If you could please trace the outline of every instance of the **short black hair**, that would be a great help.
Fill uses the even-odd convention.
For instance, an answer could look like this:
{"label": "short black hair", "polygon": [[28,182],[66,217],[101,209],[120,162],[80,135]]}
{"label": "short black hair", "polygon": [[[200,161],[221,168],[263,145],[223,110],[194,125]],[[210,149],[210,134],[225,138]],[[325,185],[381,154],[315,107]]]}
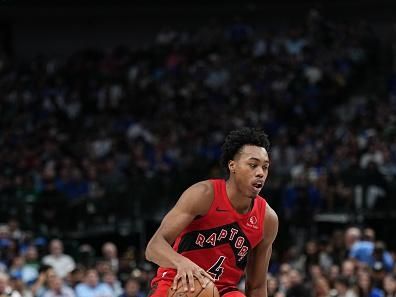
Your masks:
{"label": "short black hair", "polygon": [[269,139],[267,134],[262,130],[257,128],[252,128],[244,127],[230,132],[226,138],[222,147],[221,165],[224,169],[228,176],[228,162],[233,159],[234,159],[235,155],[239,152],[244,145],[252,145],[260,147],[264,147],[268,152],[270,145]]}
{"label": "short black hair", "polygon": [[45,264],[41,264],[38,270],[39,273],[46,272],[51,269],[53,269],[53,266]]}

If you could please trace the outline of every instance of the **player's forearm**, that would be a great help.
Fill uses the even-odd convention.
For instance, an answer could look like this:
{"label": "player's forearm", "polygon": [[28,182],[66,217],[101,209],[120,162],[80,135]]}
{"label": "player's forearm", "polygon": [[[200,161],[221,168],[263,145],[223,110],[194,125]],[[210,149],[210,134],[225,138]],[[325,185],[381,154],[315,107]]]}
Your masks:
{"label": "player's forearm", "polygon": [[145,254],[147,260],[152,262],[162,267],[172,268],[176,268],[178,262],[182,256],[175,251],[173,249],[169,243],[162,237],[158,236],[154,236],[150,241],[147,246]]}

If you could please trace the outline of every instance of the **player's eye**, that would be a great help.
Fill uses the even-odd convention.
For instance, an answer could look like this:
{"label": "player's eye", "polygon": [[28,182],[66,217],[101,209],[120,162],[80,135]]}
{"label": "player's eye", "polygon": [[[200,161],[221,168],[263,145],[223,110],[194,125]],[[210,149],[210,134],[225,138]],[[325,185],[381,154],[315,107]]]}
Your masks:
{"label": "player's eye", "polygon": [[253,168],[257,167],[257,165],[255,164],[249,164],[250,167]]}

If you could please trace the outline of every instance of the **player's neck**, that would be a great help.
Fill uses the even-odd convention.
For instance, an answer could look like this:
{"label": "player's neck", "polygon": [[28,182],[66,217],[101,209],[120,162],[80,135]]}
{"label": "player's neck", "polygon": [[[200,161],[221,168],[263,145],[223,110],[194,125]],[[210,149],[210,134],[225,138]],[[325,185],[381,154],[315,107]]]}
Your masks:
{"label": "player's neck", "polygon": [[236,211],[241,214],[244,214],[250,211],[253,205],[253,200],[250,198],[244,195],[240,192],[236,186],[235,182],[234,182],[231,178],[226,181],[226,192],[231,204],[235,210]]}

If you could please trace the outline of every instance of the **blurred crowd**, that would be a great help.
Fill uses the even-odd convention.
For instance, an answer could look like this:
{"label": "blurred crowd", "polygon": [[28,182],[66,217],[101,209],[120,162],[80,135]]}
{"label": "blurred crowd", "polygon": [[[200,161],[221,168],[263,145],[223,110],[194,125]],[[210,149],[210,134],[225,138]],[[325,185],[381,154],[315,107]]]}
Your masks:
{"label": "blurred crowd", "polygon": [[[63,254],[61,241],[34,240],[32,234],[50,238],[71,230],[85,230],[100,223],[108,224],[137,217],[150,218],[171,206],[185,186],[202,178],[222,176],[218,161],[224,136],[232,129],[243,126],[263,127],[271,139],[271,163],[270,176],[263,193],[277,212],[290,242],[286,254],[275,254],[271,269],[270,296],[386,296],[395,296],[393,254],[386,252],[386,244],[353,229],[362,251],[343,241],[344,231],[338,231],[324,240],[308,240],[314,233],[313,216],[322,213],[359,213],[393,209],[392,195],[396,193],[396,78],[381,77],[380,56],[385,46],[367,23],[346,24],[330,22],[313,10],[302,25],[257,27],[237,19],[232,25],[211,24],[192,31],[178,31],[165,27],[150,43],[132,48],[121,46],[110,50],[88,49],[63,58],[40,56],[28,61],[0,54],[0,169],[0,217],[4,221],[14,217],[32,236],[20,236],[12,225],[0,231],[1,259],[4,265],[0,280],[1,295],[35,297],[64,294],[68,297],[121,296],[135,297],[139,286],[147,294],[147,280],[153,269],[139,266],[126,256],[111,261],[84,262],[93,250],[88,244],[78,251],[84,255],[74,259]],[[381,92],[376,92],[376,82],[382,83]],[[380,247],[386,260],[377,255]]]}
{"label": "blurred crowd", "polygon": [[28,61],[14,57],[0,56],[1,129],[0,142],[0,211],[2,217],[17,216],[23,224],[43,233],[74,228],[84,229],[87,224],[113,222],[115,217],[153,216],[152,203],[158,212],[171,206],[185,186],[200,178],[222,176],[217,162],[224,137],[231,129],[242,126],[259,126],[266,130],[271,140],[271,174],[266,191],[276,210],[287,220],[302,225],[317,212],[371,209],[388,201],[396,173],[396,146],[394,128],[395,101],[391,90],[380,97],[365,92],[373,83],[373,72],[379,78],[378,68],[381,44],[372,28],[364,23],[350,25],[329,22],[313,10],[302,25],[256,28],[238,19],[231,25],[210,24],[192,31],[161,30],[151,43],[131,48],[120,46],[111,50],[87,49],[63,58],[40,56]]}
{"label": "blurred crowd", "polygon": [[[98,250],[89,244],[85,243],[67,249],[62,240],[56,238],[49,240],[44,237],[33,236],[30,232],[21,230],[17,221],[11,219],[8,223],[0,226],[0,296],[23,297],[146,297],[149,293],[151,280],[156,272],[156,267],[142,259],[143,253],[136,252],[135,246],[127,246],[121,249],[116,243],[103,241]],[[275,247],[270,264],[268,278],[268,297],[396,297],[396,268],[395,264],[396,250],[389,249],[385,241],[379,239],[374,229],[369,227],[359,228],[353,225],[347,228],[335,229],[328,238],[323,236],[307,240],[301,252],[293,242],[282,255]],[[242,290],[244,286],[243,278],[239,285]]]}
{"label": "blurred crowd", "polygon": [[70,254],[66,253],[63,240],[56,238],[49,240],[45,237],[35,235],[31,232],[21,230],[18,221],[12,219],[6,224],[0,225],[0,296],[19,297],[143,297],[147,296],[149,280],[152,278],[154,271],[151,265],[138,260],[138,256],[134,246],[127,247],[120,253],[118,246],[112,242],[103,242],[98,250],[89,244],[68,245]]}
{"label": "blurred crowd", "polygon": [[278,258],[276,252],[272,258],[268,283],[268,296],[275,297],[333,297],[377,297],[396,296],[396,268],[394,264],[395,258],[395,251],[389,251],[384,241],[377,240],[375,230],[369,227],[361,229],[353,226],[342,230],[337,230],[333,232],[331,237],[308,240],[305,244],[302,254],[293,245],[282,258]]}

